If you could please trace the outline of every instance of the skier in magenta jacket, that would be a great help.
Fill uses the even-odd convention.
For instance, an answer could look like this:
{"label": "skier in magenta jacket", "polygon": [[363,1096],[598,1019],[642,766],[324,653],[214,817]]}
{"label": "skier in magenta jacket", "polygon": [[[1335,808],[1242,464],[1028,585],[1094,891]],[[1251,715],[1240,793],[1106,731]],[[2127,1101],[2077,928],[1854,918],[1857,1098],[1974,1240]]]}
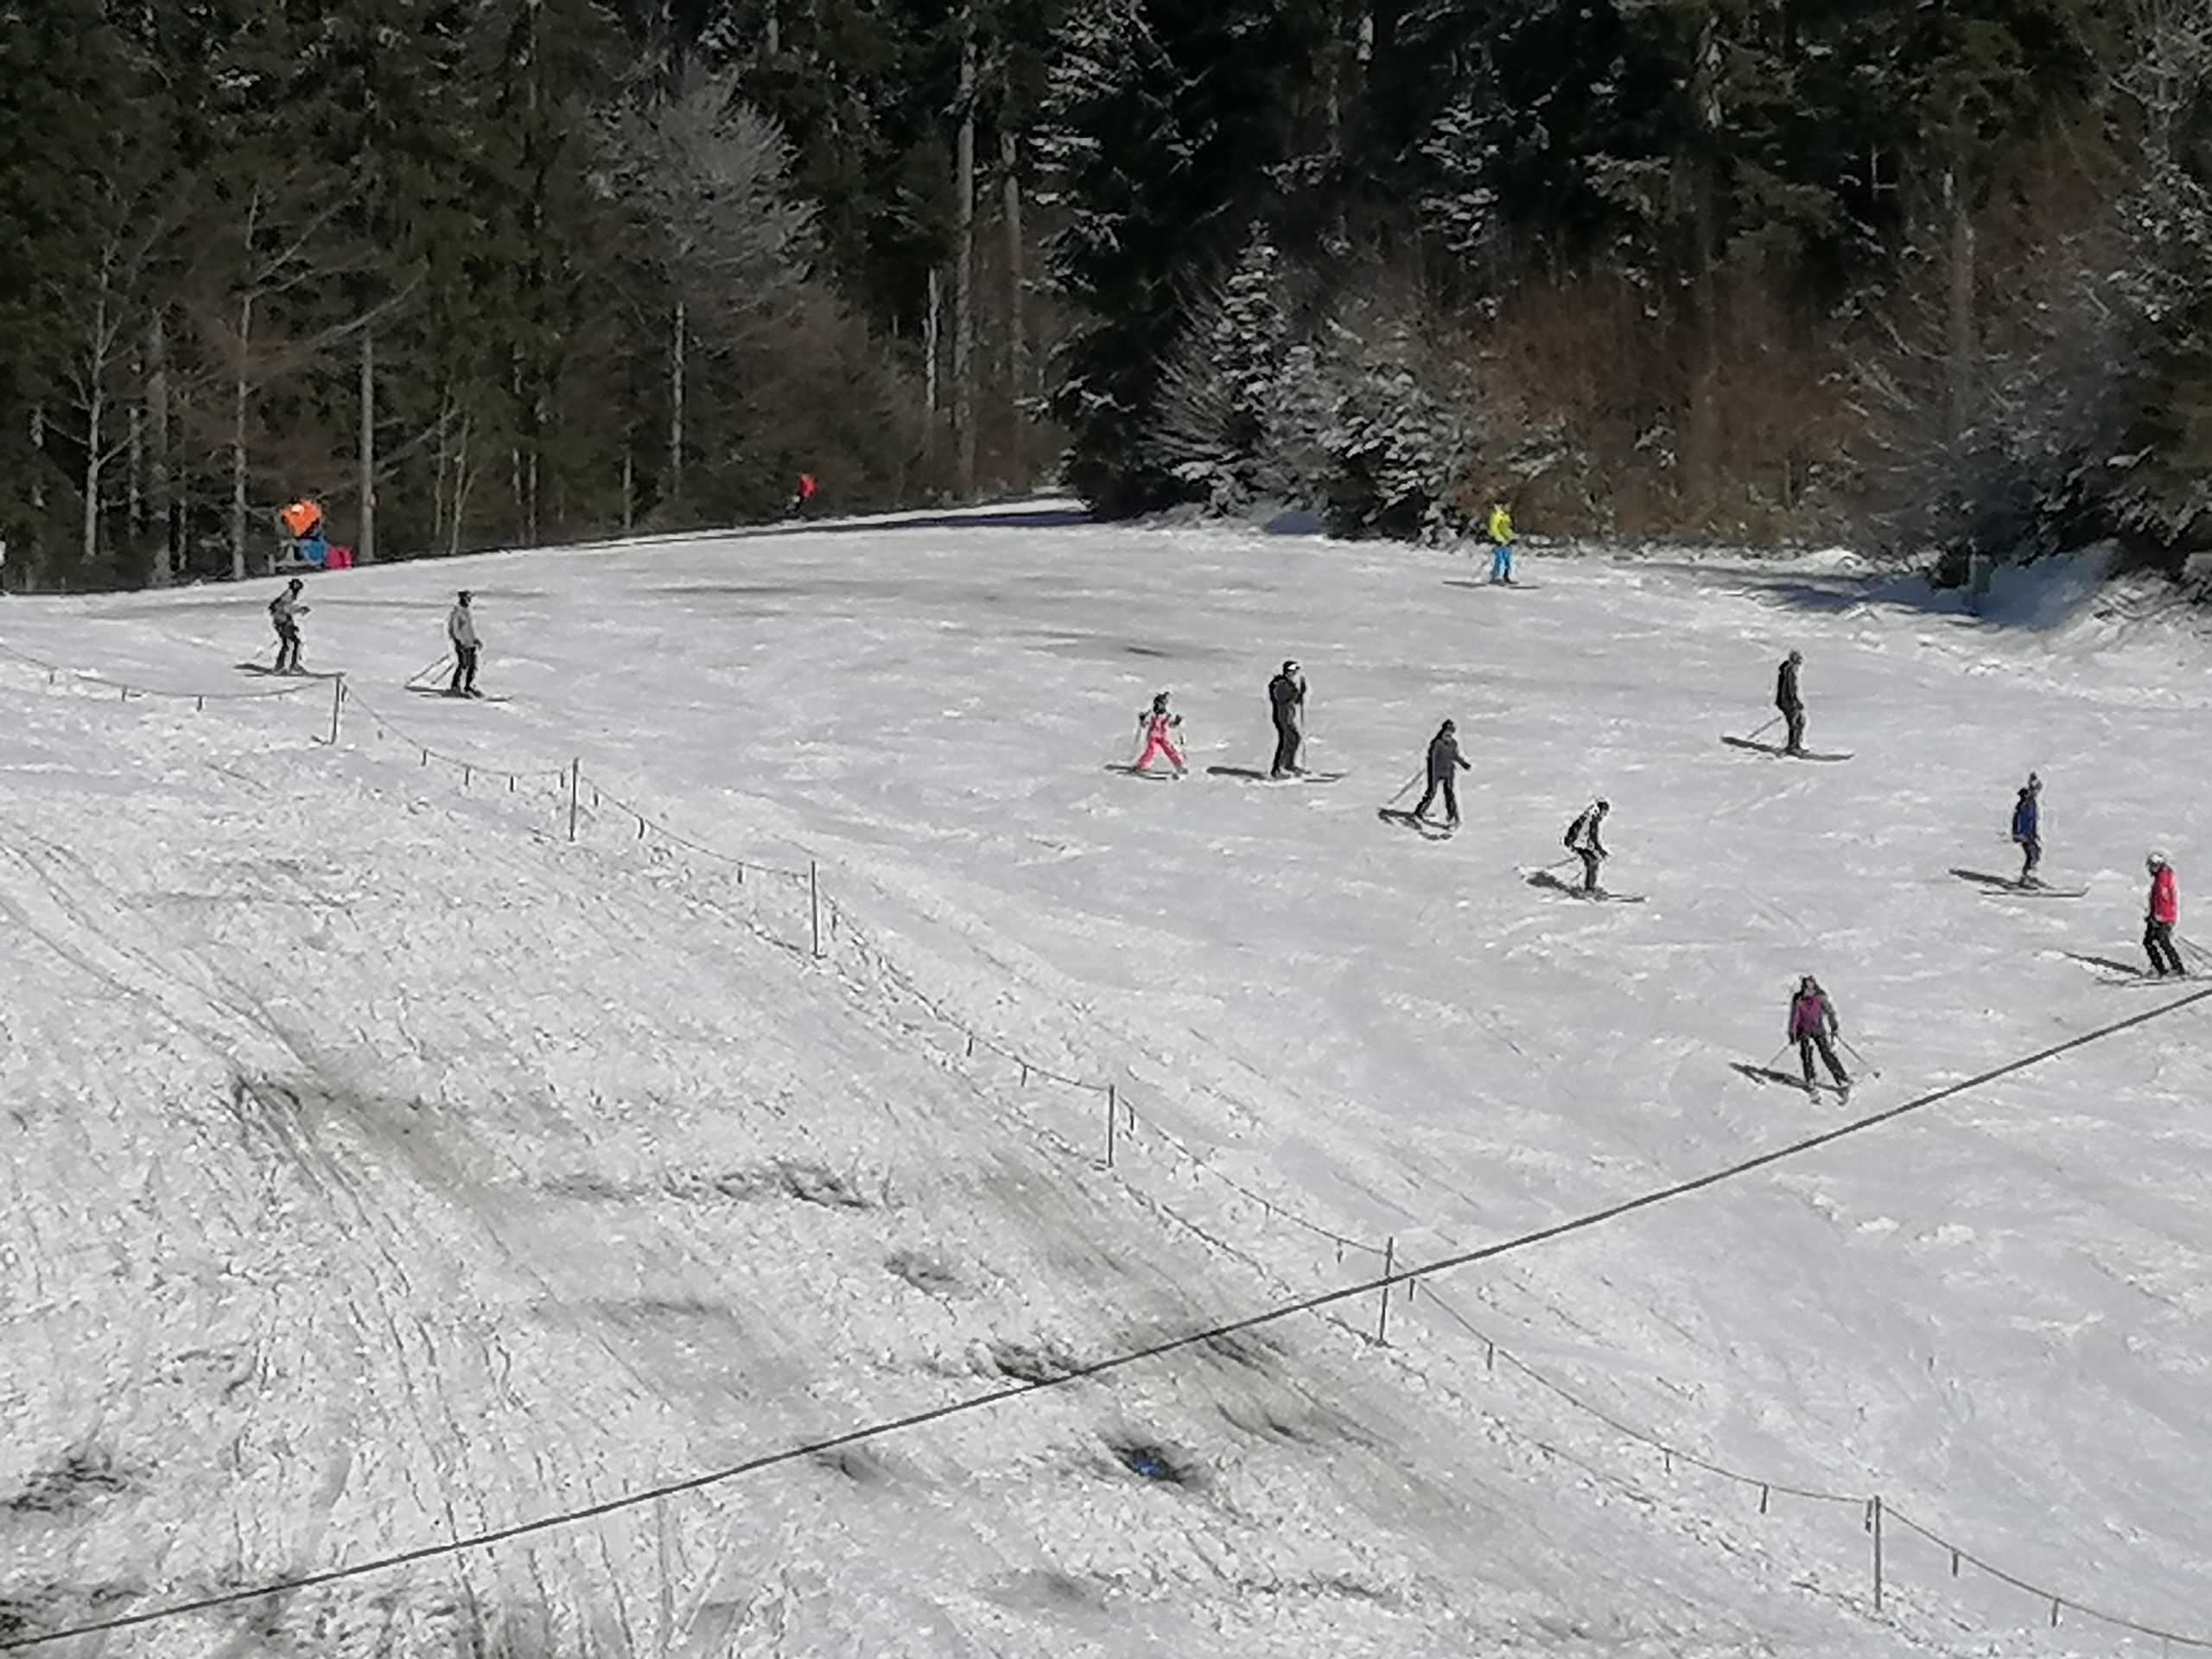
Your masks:
{"label": "skier in magenta jacket", "polygon": [[2186,971],[2173,943],[2172,931],[2178,919],[2177,883],[2175,873],[2163,853],[2152,852],[2145,860],[2152,880],[2147,899],[2144,945],[2151,964],[2151,972],[2154,976],[2181,976]]}
{"label": "skier in magenta jacket", "polygon": [[1798,1049],[1807,1092],[1814,1091],[1814,1056],[1817,1052],[1839,1090],[1847,1094],[1851,1080],[1834,1052],[1834,1042],[1840,1033],[1840,1022],[1831,1000],[1812,976],[1804,976],[1790,1005],[1787,1033]]}
{"label": "skier in magenta jacket", "polygon": [[1148,711],[1139,715],[1138,725],[1144,736],[1143,747],[1132,769],[1138,772],[1146,771],[1155,754],[1165,755],[1178,779],[1185,775],[1185,761],[1174,741],[1174,731],[1181,726],[1181,717],[1170,710],[1168,692],[1157,693]]}

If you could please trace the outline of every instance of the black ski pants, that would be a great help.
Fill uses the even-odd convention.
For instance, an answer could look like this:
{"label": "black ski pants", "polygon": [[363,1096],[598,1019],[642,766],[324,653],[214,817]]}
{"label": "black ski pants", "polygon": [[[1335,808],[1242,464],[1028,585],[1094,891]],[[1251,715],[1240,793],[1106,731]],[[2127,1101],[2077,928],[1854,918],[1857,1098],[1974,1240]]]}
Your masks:
{"label": "black ski pants", "polygon": [[1277,775],[1295,771],[1298,765],[1300,735],[1295,720],[1277,713],[1274,717],[1277,747],[1271,764],[1271,772]]}
{"label": "black ski pants", "polygon": [[275,625],[278,643],[275,671],[282,672],[299,667],[302,641],[297,624],[289,622],[279,622]]}
{"label": "black ski pants", "polygon": [[448,690],[457,693],[474,690],[480,650],[479,645],[454,644],[455,664]]}
{"label": "black ski pants", "polygon": [[1850,1080],[1834,1051],[1829,1036],[1825,1032],[1799,1036],[1796,1040],[1804,1080],[1808,1089],[1814,1083],[1814,1058],[1816,1051],[1831,1077],[1839,1087],[1847,1087]]}
{"label": "black ski pants", "polygon": [[2038,836],[2027,836],[2018,839],[2024,853],[2024,863],[2019,880],[2023,886],[2033,879],[2039,866],[2043,849]]}
{"label": "black ski pants", "polygon": [[1426,790],[1414,810],[1414,817],[1424,817],[1440,791],[1445,804],[1448,823],[1455,825],[1459,822],[1460,815],[1456,798],[1456,780],[1449,772],[1430,777]]}
{"label": "black ski pants", "polygon": [[1796,706],[1785,706],[1780,710],[1786,723],[1786,748],[1793,753],[1802,749],[1806,723],[1806,711],[1801,703]]}
{"label": "black ski pants", "polygon": [[1584,874],[1582,887],[1585,893],[1594,893],[1598,890],[1600,857],[1597,852],[1586,849],[1577,849],[1576,852],[1582,863]]}
{"label": "black ski pants", "polygon": [[2172,941],[2172,924],[2146,918],[2143,944],[2150,962],[2152,973],[2159,976],[2184,974],[2186,970]]}

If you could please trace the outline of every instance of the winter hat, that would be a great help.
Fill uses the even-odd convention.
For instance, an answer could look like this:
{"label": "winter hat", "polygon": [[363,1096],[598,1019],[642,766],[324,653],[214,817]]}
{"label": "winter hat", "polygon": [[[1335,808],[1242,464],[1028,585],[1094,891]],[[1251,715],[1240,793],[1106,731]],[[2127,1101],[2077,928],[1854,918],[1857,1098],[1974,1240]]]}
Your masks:
{"label": "winter hat", "polygon": [[1794,664],[1802,664],[1802,655],[1801,651],[1793,648],[1788,654],[1788,660]]}
{"label": "winter hat", "polygon": [[296,590],[302,588],[303,582],[302,578],[296,576],[290,579],[288,585],[290,589]]}
{"label": "winter hat", "polygon": [[2167,868],[2169,861],[2163,851],[2153,850],[2146,855],[2146,866],[2151,868],[2157,869]]}
{"label": "winter hat", "polygon": [[1287,674],[1294,674],[1299,671],[1299,664],[1294,659],[1286,659],[1282,666],[1282,671]]}
{"label": "winter hat", "polygon": [[471,590],[460,590],[457,595],[458,602],[465,605],[470,603],[473,596]]}

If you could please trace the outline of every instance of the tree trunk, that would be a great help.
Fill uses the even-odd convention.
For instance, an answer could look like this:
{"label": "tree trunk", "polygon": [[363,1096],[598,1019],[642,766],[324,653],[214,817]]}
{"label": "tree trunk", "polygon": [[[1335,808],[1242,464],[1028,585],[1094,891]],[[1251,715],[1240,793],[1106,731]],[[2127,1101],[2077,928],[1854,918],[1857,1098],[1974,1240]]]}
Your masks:
{"label": "tree trunk", "polygon": [[442,392],[439,419],[435,432],[432,543],[434,546],[443,543],[446,521],[446,506],[449,463],[448,434],[454,413],[452,395],[449,388]]}
{"label": "tree trunk", "polygon": [[669,480],[663,499],[671,503],[680,496],[683,487],[687,353],[687,313],[685,304],[679,301],[674,307],[671,323],[670,371]]}
{"label": "tree trunk", "polygon": [[1010,124],[999,135],[1007,264],[1007,376],[1009,427],[1016,477],[1025,482],[1026,420],[1023,405],[1027,394],[1027,346],[1026,328],[1025,250],[1018,143]]}
{"label": "tree trunk", "polygon": [[626,442],[623,452],[621,473],[622,530],[626,535],[633,530],[635,513],[635,481],[633,453]]}
{"label": "tree trunk", "polygon": [[241,297],[238,337],[239,364],[234,380],[231,460],[232,486],[230,512],[231,563],[232,580],[245,580],[248,573],[247,543],[248,493],[247,435],[251,387],[245,367],[250,354],[254,306],[254,296],[250,293]]}
{"label": "tree trunk", "polygon": [[145,418],[143,401],[134,401],[128,407],[125,444],[126,472],[124,514],[126,534],[136,555],[143,547],[146,522],[144,479],[145,453]]}
{"label": "tree trunk", "polygon": [[464,416],[456,443],[453,461],[454,480],[450,516],[448,521],[448,538],[447,550],[449,555],[458,552],[461,538],[463,519],[467,495],[473,481],[469,470],[469,444],[471,417]]}
{"label": "tree trunk", "polygon": [[156,586],[168,586],[175,579],[180,550],[176,543],[178,517],[172,512],[168,376],[165,320],[158,311],[149,323],[147,346],[148,373],[145,396],[150,434],[149,481],[151,510],[160,526],[161,540],[153,566],[152,579]]}
{"label": "tree trunk", "polygon": [[1946,168],[1942,193],[1948,219],[1948,248],[1946,319],[1946,438],[1958,442],[1972,423],[1979,347],[1975,314],[1977,242],[1966,189],[1955,163]]}
{"label": "tree trunk", "polygon": [[[80,527],[80,574],[89,577],[98,551],[99,516],[105,455],[104,351],[95,344],[86,388],[86,447],[82,478],[82,513]],[[108,338],[108,306],[105,296],[95,306],[92,338],[97,343]]]}
{"label": "tree trunk", "polygon": [[953,391],[957,453],[956,488],[961,499],[972,499],[976,491],[977,449],[973,374],[975,336],[974,290],[976,196],[976,44],[972,3],[962,8],[956,162],[957,266],[954,288]]}
{"label": "tree trunk", "polygon": [[940,410],[939,353],[941,305],[941,284],[938,270],[933,265],[926,275],[926,308],[924,325],[925,409],[931,418],[932,449],[935,446],[935,416]]}
{"label": "tree trunk", "polygon": [[372,327],[362,329],[359,377],[359,441],[358,480],[359,507],[355,557],[359,563],[373,563],[376,554],[376,397]]}
{"label": "tree trunk", "polygon": [[1694,319],[1693,359],[1683,451],[1684,498],[1694,512],[1705,512],[1713,500],[1719,460],[1718,404],[1719,340],[1718,278],[1718,149],[1723,115],[1720,90],[1720,47],[1715,20],[1708,14],[1703,23],[1698,49],[1694,90],[1697,126],[1697,150],[1691,161],[1694,189],[1691,282]]}

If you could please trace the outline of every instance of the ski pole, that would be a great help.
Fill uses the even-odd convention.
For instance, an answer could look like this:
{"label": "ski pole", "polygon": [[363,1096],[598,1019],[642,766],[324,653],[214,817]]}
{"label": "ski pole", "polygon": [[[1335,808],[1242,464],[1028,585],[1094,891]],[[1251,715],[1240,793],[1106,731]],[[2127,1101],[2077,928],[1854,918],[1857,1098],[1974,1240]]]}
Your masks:
{"label": "ski pole", "polygon": [[408,686],[411,686],[442,670],[451,659],[450,653],[446,653],[410,677],[404,683]]}
{"label": "ski pole", "polygon": [[1873,1064],[1847,1039],[1842,1039],[1838,1033],[1838,1041],[1862,1066],[1870,1076],[1878,1078],[1882,1074],[1880,1069]]}
{"label": "ski pole", "polygon": [[1778,714],[1745,736],[1746,741],[1755,740],[1781,722],[1783,717]]}
{"label": "ski pole", "polygon": [[1416,772],[1389,799],[1389,804],[1394,805],[1422,780],[1426,768]]}

